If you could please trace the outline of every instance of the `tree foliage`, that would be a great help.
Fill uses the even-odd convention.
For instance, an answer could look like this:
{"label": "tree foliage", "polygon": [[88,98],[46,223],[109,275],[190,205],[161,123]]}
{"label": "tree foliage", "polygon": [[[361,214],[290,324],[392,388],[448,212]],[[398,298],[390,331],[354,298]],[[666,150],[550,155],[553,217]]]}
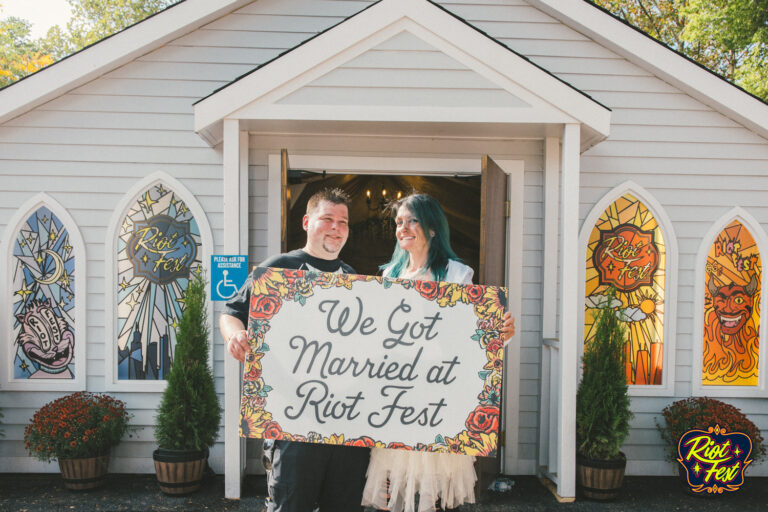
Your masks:
{"label": "tree foliage", "polygon": [[583,364],[583,375],[577,391],[576,408],[576,433],[577,453],[590,459],[603,460],[618,460],[622,458],[620,450],[629,433],[629,422],[633,415],[631,411],[625,368],[624,348],[627,338],[626,329],[617,316],[614,308],[610,307],[615,297],[615,289],[611,287],[606,294],[608,299],[597,314],[595,337],[584,347]]}
{"label": "tree foliage", "polygon": [[761,98],[768,101],[768,14],[768,0],[590,0],[595,4],[602,7],[653,37]]}
{"label": "tree foliage", "polygon": [[40,42],[42,49],[52,55],[57,60],[66,56],[124,29],[177,2],[179,0],[66,0],[70,5],[73,14],[70,20],[64,28],[57,25],[49,29],[48,33]]}
{"label": "tree foliage", "polygon": [[185,294],[185,306],[180,319],[176,334],[177,338],[175,357],[168,378],[168,384],[163,393],[155,424],[155,437],[159,447],[165,449],[199,451],[211,446],[217,437],[221,414],[221,409],[215,389],[213,377],[209,364],[209,331],[207,323],[206,281],[199,276],[191,278]]}
{"label": "tree foliage", "polygon": [[[58,25],[51,27],[45,37],[35,40],[31,39],[29,21],[12,17],[0,19],[0,87],[8,85],[49,64],[130,26],[175,3],[180,0],[68,0],[73,14],[65,28]],[[0,2],[0,16],[2,16],[2,6]]]}
{"label": "tree foliage", "polygon": [[53,57],[41,51],[30,38],[30,22],[19,18],[11,17],[0,20],[0,88],[18,80],[42,67],[46,66],[54,61]]}

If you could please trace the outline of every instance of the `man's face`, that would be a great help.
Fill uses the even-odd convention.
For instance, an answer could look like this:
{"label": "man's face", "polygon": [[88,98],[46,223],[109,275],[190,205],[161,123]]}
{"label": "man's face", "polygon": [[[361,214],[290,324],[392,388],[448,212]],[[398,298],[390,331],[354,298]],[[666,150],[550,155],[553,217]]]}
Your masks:
{"label": "man's face", "polygon": [[315,210],[303,217],[303,227],[307,234],[307,240],[306,249],[309,254],[324,259],[333,259],[337,258],[347,239],[349,230],[348,221],[348,207],[344,204],[335,204],[328,201],[321,201]]}

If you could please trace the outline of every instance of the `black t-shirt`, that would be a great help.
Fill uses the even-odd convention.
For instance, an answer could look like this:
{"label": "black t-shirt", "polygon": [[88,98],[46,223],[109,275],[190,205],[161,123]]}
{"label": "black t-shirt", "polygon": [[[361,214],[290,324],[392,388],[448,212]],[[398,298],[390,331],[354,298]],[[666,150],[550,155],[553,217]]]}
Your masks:
{"label": "black t-shirt", "polygon": [[[301,270],[311,270],[324,272],[354,274],[354,269],[339,259],[329,260],[314,257],[300,249],[271,257],[259,264],[258,267],[266,267]],[[236,295],[226,303],[224,313],[238,318],[247,326],[250,303],[250,293],[252,285],[252,273]]]}

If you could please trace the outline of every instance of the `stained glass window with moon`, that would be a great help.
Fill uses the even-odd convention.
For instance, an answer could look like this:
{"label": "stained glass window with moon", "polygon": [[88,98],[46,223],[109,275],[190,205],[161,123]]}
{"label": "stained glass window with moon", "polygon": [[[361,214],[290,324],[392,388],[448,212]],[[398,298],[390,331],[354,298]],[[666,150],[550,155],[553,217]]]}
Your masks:
{"label": "stained glass window with moon", "polygon": [[76,340],[75,319],[75,258],[68,231],[59,218],[46,207],[41,205],[21,226],[13,242],[12,281],[13,340],[14,346],[14,379],[74,379],[77,362],[74,357]]}

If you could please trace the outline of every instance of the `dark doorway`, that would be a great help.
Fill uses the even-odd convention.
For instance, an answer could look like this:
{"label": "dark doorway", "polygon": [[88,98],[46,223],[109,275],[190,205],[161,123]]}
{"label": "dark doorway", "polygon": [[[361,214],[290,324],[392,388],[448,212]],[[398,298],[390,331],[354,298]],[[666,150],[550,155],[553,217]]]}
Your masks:
{"label": "dark doorway", "polygon": [[287,240],[289,250],[303,247],[306,239],[302,221],[308,199],[318,190],[325,187],[337,187],[346,191],[352,199],[350,211],[350,235],[347,243],[341,253],[341,258],[361,274],[379,275],[378,267],[389,260],[395,246],[394,224],[385,208],[389,202],[414,191],[429,194],[438,200],[445,212],[450,228],[452,247],[460,258],[478,273],[479,253],[481,176],[457,177],[440,177],[385,175],[326,175],[290,170],[288,187],[290,202],[288,215]]}

